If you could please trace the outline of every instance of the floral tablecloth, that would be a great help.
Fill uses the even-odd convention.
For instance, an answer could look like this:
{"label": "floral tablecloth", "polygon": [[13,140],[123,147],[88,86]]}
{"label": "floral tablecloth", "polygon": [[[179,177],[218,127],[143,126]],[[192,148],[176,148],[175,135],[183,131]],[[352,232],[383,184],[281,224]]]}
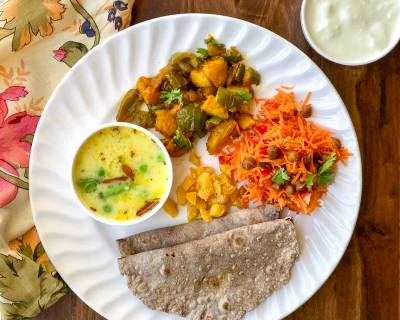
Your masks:
{"label": "floral tablecloth", "polygon": [[117,1],[101,0],[0,0],[0,319],[23,319],[33,317],[65,295],[69,290],[48,259],[34,227],[29,204],[29,156],[35,130],[46,102],[57,84],[73,65],[92,48],[104,39],[130,25],[133,0]]}

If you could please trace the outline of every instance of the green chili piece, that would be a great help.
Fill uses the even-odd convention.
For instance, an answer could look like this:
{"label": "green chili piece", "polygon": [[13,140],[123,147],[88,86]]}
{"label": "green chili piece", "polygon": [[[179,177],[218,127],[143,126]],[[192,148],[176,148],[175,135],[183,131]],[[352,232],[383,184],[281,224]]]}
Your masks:
{"label": "green chili piece", "polygon": [[253,85],[251,84],[259,85],[261,81],[261,77],[259,73],[253,68],[252,67],[248,67],[245,72],[243,78],[243,84],[246,85]]}
{"label": "green chili piece", "polygon": [[223,87],[219,87],[216,96],[217,102],[226,108],[230,111],[235,111],[237,107],[239,107],[242,103],[243,102],[240,96],[234,95],[236,94],[232,92],[228,89]]}
{"label": "green chili piece", "polygon": [[174,71],[170,71],[166,76],[171,86],[175,89],[176,89],[180,88],[184,86],[188,83],[188,79],[178,72]]}

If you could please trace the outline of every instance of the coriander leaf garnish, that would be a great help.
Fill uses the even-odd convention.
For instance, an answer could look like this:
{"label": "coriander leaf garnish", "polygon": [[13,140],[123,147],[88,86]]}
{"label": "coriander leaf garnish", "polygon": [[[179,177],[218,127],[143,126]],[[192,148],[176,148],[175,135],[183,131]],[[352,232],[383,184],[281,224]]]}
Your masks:
{"label": "coriander leaf garnish", "polygon": [[309,191],[311,191],[311,190],[314,185],[314,178],[316,178],[318,183],[318,186],[323,187],[334,182],[334,174],[332,171],[334,164],[336,160],[336,154],[332,153],[319,169],[317,173],[313,174],[309,172],[307,172],[306,179],[306,186]]}
{"label": "coriander leaf garnish", "polygon": [[332,183],[334,182],[334,173],[330,172],[325,172],[321,174],[319,174],[317,175],[318,185],[322,187]]}
{"label": "coriander leaf garnish", "polygon": [[183,96],[180,90],[181,89],[175,89],[169,92],[167,91],[162,91],[160,95],[160,99],[161,99],[163,103],[170,104],[175,101],[179,103],[181,106],[183,103]]}
{"label": "coriander leaf garnish", "polygon": [[309,191],[311,190],[314,184],[313,180],[314,180],[315,175],[309,172],[307,172],[306,179],[306,186]]}
{"label": "coriander leaf garnish", "polygon": [[286,181],[290,180],[290,177],[286,172],[284,168],[279,168],[276,172],[272,178],[272,181],[276,184],[280,186],[284,184]]}
{"label": "coriander leaf garnish", "polygon": [[208,50],[203,48],[198,48],[197,50],[196,48],[196,53],[198,53],[201,59],[204,60],[208,58]]}
{"label": "coriander leaf garnish", "polygon": [[334,164],[336,160],[336,154],[332,153],[319,169],[317,174],[317,178],[319,186],[325,186],[333,182],[334,180],[334,174],[332,171]]}
{"label": "coriander leaf garnish", "polygon": [[183,135],[179,129],[176,132],[175,136],[173,137],[172,141],[177,147],[182,148],[191,148],[192,144],[190,140],[185,136]]}
{"label": "coriander leaf garnish", "polygon": [[326,172],[330,172],[333,168],[333,166],[336,160],[336,154],[334,153],[332,153],[319,169],[318,172],[318,174],[323,174]]}
{"label": "coriander leaf garnish", "polygon": [[251,93],[244,90],[239,90],[241,91],[237,91],[236,90],[235,95],[240,97],[242,100],[244,104],[250,103],[248,102],[252,99],[252,95]]}
{"label": "coriander leaf garnish", "polygon": [[97,179],[93,178],[86,178],[84,179],[80,179],[78,183],[79,187],[83,189],[86,193],[91,193],[96,191],[97,189],[97,185],[101,182]]}

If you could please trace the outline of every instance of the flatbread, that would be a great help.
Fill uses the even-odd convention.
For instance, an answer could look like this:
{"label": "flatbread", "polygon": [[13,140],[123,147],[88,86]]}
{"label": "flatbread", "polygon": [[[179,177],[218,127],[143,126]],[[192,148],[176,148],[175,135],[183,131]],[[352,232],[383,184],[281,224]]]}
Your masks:
{"label": "flatbread", "polygon": [[279,220],[249,225],[206,237],[200,240],[191,241],[171,247],[144,252],[119,259],[120,272],[127,277],[129,288],[145,305],[152,309],[173,313],[195,320],[210,319],[225,320],[233,320],[240,319],[249,311],[253,309],[262,302],[274,291],[278,289],[289,281],[291,268],[299,254],[299,249],[294,226],[292,221],[280,219]]}
{"label": "flatbread", "polygon": [[280,209],[268,205],[255,208],[241,210],[229,214],[221,218],[212,220],[211,222],[204,222],[201,220],[196,220],[189,223],[159,229],[141,233],[122,239],[116,240],[122,257],[142,252],[177,245],[189,241],[201,239],[208,236],[247,225],[270,221],[278,218],[280,213]]}

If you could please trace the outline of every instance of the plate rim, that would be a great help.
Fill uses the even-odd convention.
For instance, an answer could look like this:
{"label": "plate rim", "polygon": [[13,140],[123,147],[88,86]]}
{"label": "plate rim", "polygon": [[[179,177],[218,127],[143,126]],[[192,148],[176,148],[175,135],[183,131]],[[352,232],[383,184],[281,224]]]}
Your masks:
{"label": "plate rim", "polygon": [[[92,49],[73,66],[56,86],[49,98],[40,117],[36,130],[37,131],[42,127],[44,120],[43,116],[47,114],[48,110],[47,106],[53,103],[53,101],[63,85],[78,68],[77,66],[84,64],[89,57],[115,39],[124,35],[144,26],[158,23],[159,21],[189,17],[198,18],[213,18],[243,23],[260,30],[269,33],[278,38],[297,52],[305,57],[310,64],[315,68],[331,87],[337,98],[344,108],[342,109],[350,121],[350,131],[354,136],[356,141],[355,148],[357,161],[356,165],[360,168],[360,175],[358,180],[359,194],[356,195],[357,201],[355,209],[355,214],[348,237],[345,241],[336,263],[332,263],[326,275],[313,292],[304,295],[298,304],[282,315],[281,320],[294,312],[308,301],[312,296],[316,294],[329,278],[337,267],[348,247],[354,233],[356,224],[358,220],[361,203],[363,187],[363,168],[358,136],[348,110],[339,93],[326,74],[309,56],[294,44],[273,31],[249,21],[229,16],[216,14],[202,13],[182,13],[180,14],[175,14],[158,17],[135,24],[111,36]],[[47,254],[46,245],[43,241],[43,233],[37,225],[36,212],[33,197],[29,196],[29,201],[32,213],[33,221],[44,248]],[[87,299],[83,297],[69,286],[70,290],[90,308],[105,318],[105,315],[94,306],[88,303]],[[32,143],[29,164],[30,168],[34,167],[34,157],[32,156],[36,151],[37,145],[40,143],[34,138]],[[62,273],[48,254],[49,259],[63,280],[64,278]],[[29,185],[29,194],[31,194],[31,182]],[[67,281],[64,281],[68,286]]]}

